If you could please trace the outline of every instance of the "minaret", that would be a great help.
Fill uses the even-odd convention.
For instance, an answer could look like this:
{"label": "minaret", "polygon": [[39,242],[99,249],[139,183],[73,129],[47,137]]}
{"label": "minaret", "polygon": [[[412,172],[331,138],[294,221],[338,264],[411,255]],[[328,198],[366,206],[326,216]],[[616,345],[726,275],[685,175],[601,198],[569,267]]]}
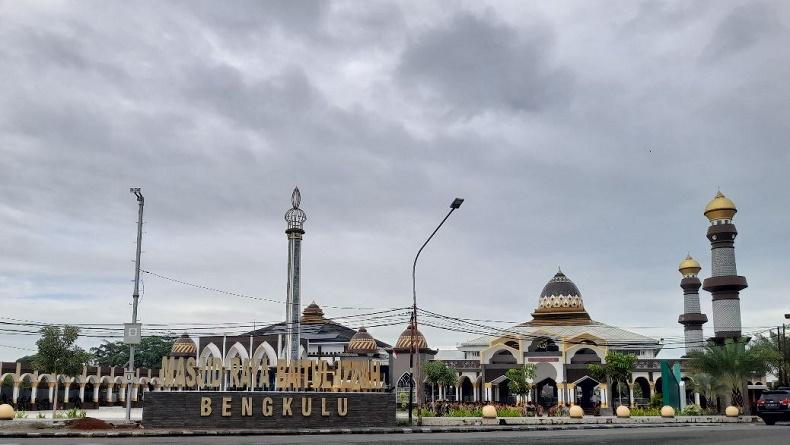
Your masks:
{"label": "minaret", "polygon": [[714,335],[713,340],[718,343],[723,343],[727,338],[737,339],[741,337],[741,321],[739,291],[748,286],[745,277],[737,275],[734,247],[734,241],[737,235],[737,231],[732,221],[737,209],[734,203],[719,191],[706,207],[704,213],[711,223],[707,231],[707,237],[711,243],[711,256],[712,262],[711,277],[704,280],[702,288],[712,294],[712,303]]}
{"label": "minaret", "polygon": [[299,208],[301,197],[298,187],[292,192],[292,208],[286,212],[285,217],[287,224],[287,233],[289,251],[288,258],[288,276],[286,310],[286,342],[285,359],[289,362],[300,359],[300,317],[301,313],[300,298],[301,254],[301,241],[304,233],[303,224],[307,219],[304,211]]}
{"label": "minaret", "polygon": [[699,295],[699,290],[701,283],[698,277],[701,267],[699,263],[689,255],[680,263],[678,270],[684,277],[681,279],[680,286],[684,292],[684,313],[679,316],[678,322],[684,326],[685,344],[686,355],[695,351],[702,350],[704,345],[702,325],[708,321],[707,316],[701,313]]}

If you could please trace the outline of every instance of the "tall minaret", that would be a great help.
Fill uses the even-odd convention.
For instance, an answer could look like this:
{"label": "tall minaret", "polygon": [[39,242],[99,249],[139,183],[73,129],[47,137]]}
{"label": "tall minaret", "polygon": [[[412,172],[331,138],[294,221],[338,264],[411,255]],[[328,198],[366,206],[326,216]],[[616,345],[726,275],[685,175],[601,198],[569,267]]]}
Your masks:
{"label": "tall minaret", "polygon": [[689,255],[680,263],[678,270],[683,276],[680,285],[684,292],[684,313],[679,316],[678,322],[684,326],[685,342],[686,355],[695,351],[702,350],[704,345],[702,325],[708,321],[707,316],[701,313],[699,295],[699,290],[701,283],[698,277],[701,267],[699,263]]}
{"label": "tall minaret", "polygon": [[292,208],[286,212],[285,217],[287,224],[287,233],[289,251],[288,258],[288,277],[286,311],[286,342],[285,359],[289,362],[300,359],[300,317],[301,313],[300,298],[301,252],[301,241],[304,233],[303,224],[307,219],[304,211],[299,208],[301,196],[297,186],[292,193]]}
{"label": "tall minaret", "polygon": [[734,203],[719,191],[714,198],[707,204],[704,213],[711,223],[707,231],[707,237],[711,243],[711,254],[712,262],[711,277],[704,280],[702,288],[712,294],[712,303],[714,335],[713,340],[718,343],[723,343],[727,338],[737,339],[741,337],[741,321],[739,291],[748,286],[745,277],[737,275],[734,247],[734,242],[737,232],[732,220],[737,210]]}

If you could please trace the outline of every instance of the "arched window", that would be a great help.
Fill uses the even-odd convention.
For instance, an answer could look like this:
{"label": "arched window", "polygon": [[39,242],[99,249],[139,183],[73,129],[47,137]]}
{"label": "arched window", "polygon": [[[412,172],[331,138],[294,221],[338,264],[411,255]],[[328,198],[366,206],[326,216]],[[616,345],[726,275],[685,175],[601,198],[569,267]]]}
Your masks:
{"label": "arched window", "polygon": [[395,389],[396,403],[402,407],[407,407],[409,399],[410,384],[414,381],[411,378],[410,373],[407,372],[402,375],[398,381]]}
{"label": "arched window", "polygon": [[516,364],[517,362],[516,358],[510,351],[506,350],[501,350],[492,356],[490,362],[492,364]]}

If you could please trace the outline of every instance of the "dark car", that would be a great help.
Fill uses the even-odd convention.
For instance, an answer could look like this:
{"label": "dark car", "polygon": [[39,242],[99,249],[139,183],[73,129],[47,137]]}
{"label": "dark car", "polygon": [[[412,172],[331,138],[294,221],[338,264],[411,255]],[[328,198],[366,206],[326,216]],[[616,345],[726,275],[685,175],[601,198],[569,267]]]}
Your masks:
{"label": "dark car", "polygon": [[757,402],[757,415],[768,425],[772,425],[777,421],[790,421],[790,389],[783,389],[764,391]]}

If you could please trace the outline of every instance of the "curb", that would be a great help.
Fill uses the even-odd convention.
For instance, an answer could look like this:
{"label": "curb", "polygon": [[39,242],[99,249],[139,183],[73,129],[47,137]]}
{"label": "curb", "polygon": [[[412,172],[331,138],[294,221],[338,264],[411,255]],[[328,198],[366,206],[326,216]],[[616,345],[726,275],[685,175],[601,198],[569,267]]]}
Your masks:
{"label": "curb", "polygon": [[94,431],[38,431],[34,432],[12,431],[0,431],[0,438],[101,438],[203,436],[247,436],[270,435],[311,435],[334,434],[403,434],[460,433],[502,431],[520,431],[524,432],[558,430],[613,429],[644,428],[661,428],[691,426],[700,427],[719,425],[712,423],[703,424],[697,423],[667,423],[665,424],[591,424],[569,425],[514,425],[439,427],[401,427],[310,429],[258,429],[236,430],[176,430]]}

